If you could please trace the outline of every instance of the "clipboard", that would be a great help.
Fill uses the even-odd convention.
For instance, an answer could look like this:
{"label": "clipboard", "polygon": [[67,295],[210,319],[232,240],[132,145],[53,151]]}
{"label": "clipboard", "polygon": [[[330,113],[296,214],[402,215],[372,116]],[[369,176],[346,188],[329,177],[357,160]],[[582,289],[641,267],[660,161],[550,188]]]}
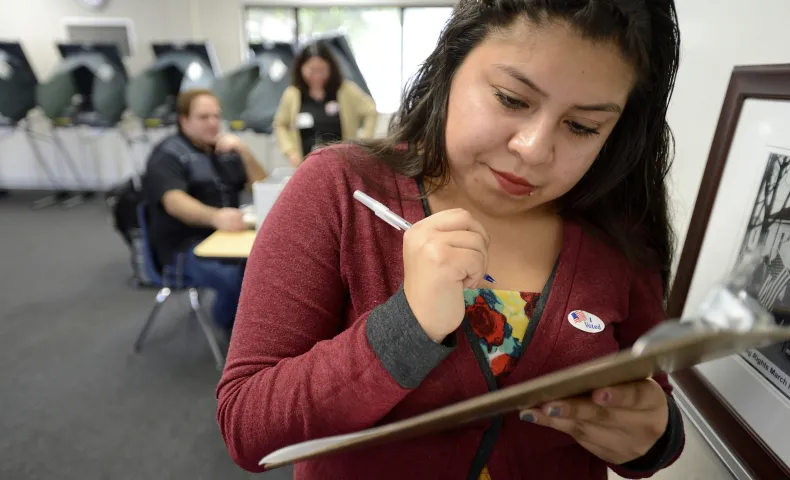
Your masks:
{"label": "clipboard", "polygon": [[750,276],[748,270],[740,269],[726,283],[716,286],[701,305],[699,318],[665,321],[639,338],[631,348],[496,391],[476,397],[404,420],[352,433],[302,442],[274,451],[258,463],[269,470],[301,461],[457,428],[469,423],[533,407],[551,401],[580,395],[600,388],[644,379],[659,373],[669,373],[750,349],[790,340],[790,328],[777,326],[772,315],[758,303],[749,291]]}

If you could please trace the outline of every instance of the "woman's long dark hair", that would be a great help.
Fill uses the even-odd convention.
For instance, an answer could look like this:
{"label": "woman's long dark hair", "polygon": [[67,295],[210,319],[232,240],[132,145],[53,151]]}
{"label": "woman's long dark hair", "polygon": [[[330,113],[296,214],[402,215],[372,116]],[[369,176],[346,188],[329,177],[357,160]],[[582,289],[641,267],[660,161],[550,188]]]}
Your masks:
{"label": "woman's long dark hair", "polygon": [[365,152],[385,163],[397,173],[412,177],[424,176],[439,179],[437,189],[449,180],[445,131],[447,108],[452,78],[468,54],[493,30],[505,28],[522,17],[537,25],[558,20],[566,21],[585,38],[615,42],[637,72],[638,80],[621,117],[592,167],[573,189],[558,200],[561,215],[583,223],[615,245],[632,262],[660,267],[666,296],[672,261],[674,238],[669,217],[666,181],[673,155],[673,138],[666,120],[666,112],[674,85],[679,61],[679,33],[674,0],[461,0],[440,36],[437,46],[407,86],[400,109],[393,118],[387,138],[356,142]]}
{"label": "woman's long dark hair", "polygon": [[337,60],[326,44],[319,40],[305,46],[297,55],[294,60],[291,72],[292,85],[296,87],[304,94],[308,93],[309,89],[302,75],[302,67],[311,57],[318,57],[329,63],[330,74],[325,87],[325,91],[332,95],[336,94],[343,81],[343,77]]}

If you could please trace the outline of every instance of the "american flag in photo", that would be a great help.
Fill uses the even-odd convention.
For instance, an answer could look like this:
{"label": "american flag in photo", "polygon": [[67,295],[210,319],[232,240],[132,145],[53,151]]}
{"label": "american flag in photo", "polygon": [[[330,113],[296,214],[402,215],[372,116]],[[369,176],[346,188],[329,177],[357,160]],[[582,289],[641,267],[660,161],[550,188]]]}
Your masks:
{"label": "american flag in photo", "polygon": [[583,322],[588,319],[584,312],[578,311],[573,311],[572,313],[571,311],[571,316],[573,319],[575,323],[578,323]]}
{"label": "american flag in photo", "polygon": [[784,264],[780,255],[777,255],[768,266],[768,274],[766,279],[759,291],[758,298],[760,303],[767,309],[771,309],[776,301],[784,290],[790,280],[790,272]]}

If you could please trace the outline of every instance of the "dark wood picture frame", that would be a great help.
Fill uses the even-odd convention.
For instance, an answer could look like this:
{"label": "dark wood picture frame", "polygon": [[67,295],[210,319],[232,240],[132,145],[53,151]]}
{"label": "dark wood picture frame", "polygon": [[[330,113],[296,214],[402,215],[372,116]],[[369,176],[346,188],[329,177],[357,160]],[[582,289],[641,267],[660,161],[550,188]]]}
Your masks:
{"label": "dark wood picture frame", "polygon": [[[729,84],[696,200],[686,238],[682,248],[676,273],[667,303],[667,318],[680,318],[683,311],[718,190],[744,103],[746,99],[790,100],[790,64],[776,65],[741,66],[734,69]],[[673,374],[672,378],[731,451],[757,479],[790,479],[790,469],[772,453],[760,438],[693,369],[686,369]]]}

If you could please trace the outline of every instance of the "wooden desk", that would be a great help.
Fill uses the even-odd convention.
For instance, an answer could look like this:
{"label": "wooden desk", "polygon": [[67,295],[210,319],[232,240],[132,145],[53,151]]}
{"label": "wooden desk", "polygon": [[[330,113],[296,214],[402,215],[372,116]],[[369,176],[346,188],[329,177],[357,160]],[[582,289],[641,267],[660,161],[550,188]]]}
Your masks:
{"label": "wooden desk", "polygon": [[228,259],[247,259],[250,253],[257,233],[254,229],[241,232],[215,232],[195,247],[194,252],[196,256],[205,258]]}

